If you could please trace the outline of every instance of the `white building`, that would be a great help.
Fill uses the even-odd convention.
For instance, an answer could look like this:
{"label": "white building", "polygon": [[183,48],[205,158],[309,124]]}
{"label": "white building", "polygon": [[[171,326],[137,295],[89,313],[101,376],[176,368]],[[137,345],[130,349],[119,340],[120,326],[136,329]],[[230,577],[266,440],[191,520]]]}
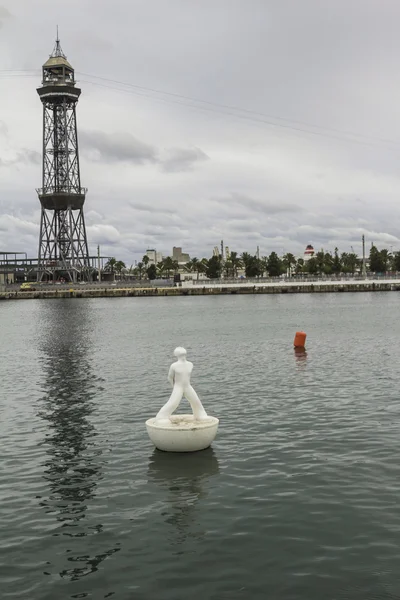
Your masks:
{"label": "white building", "polygon": [[315,255],[315,251],[312,245],[310,244],[306,247],[303,258],[304,258],[305,263],[307,261]]}
{"label": "white building", "polygon": [[158,252],[154,249],[147,249],[145,255],[148,256],[149,260],[149,265],[153,264],[157,264],[162,261],[163,257],[161,252]]}
{"label": "white building", "polygon": [[188,253],[184,253],[182,250],[182,247],[173,247],[173,249],[172,256],[173,260],[177,261],[179,265],[184,265],[190,261],[190,257]]}

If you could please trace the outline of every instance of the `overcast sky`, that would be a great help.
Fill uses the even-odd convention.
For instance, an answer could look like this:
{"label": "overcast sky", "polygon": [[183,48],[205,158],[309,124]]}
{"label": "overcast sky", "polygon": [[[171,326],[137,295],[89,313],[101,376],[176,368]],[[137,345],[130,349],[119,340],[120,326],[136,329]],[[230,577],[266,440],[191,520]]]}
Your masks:
{"label": "overcast sky", "polygon": [[233,250],[255,252],[258,244],[261,254],[292,252],[301,256],[307,243],[327,250],[360,251],[363,232],[368,243],[400,250],[400,67],[400,2],[396,0],[173,0],[67,0],[0,0],[0,250],[23,251],[37,257],[40,205],[34,188],[41,186],[42,109],[36,90],[41,81],[41,67],[53,49],[57,23],[63,49],[74,68],[82,93],[77,109],[81,159],[82,185],[89,187],[85,208],[90,251],[115,256],[131,265],[150,247],[169,255],[176,244],[195,257],[209,256],[221,239]]}

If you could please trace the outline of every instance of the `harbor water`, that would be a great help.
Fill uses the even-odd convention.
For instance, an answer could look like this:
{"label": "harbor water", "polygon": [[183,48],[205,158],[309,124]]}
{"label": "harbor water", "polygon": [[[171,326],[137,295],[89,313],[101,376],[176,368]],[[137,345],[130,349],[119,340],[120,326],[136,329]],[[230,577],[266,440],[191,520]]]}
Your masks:
{"label": "harbor water", "polygon": [[[400,597],[400,414],[399,321],[400,293],[371,293],[30,300],[0,303],[0,453],[0,595],[1,599],[46,600],[78,598],[124,600],[263,600],[395,599]],[[155,452],[146,434],[145,420],[154,415],[169,396],[168,371],[176,345],[184,346],[195,366],[192,381],[207,411],[221,420],[214,446],[203,452],[185,455]],[[308,334],[306,352],[294,353],[293,338],[299,328]],[[190,411],[184,401],[182,411]]]}

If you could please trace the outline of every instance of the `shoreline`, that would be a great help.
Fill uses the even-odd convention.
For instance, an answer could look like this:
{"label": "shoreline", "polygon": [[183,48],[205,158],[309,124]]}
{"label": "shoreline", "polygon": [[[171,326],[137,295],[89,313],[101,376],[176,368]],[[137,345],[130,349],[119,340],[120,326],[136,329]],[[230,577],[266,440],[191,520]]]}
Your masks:
{"label": "shoreline", "polygon": [[248,294],[285,294],[308,293],[333,293],[356,292],[379,292],[400,291],[400,278],[389,280],[323,281],[310,283],[311,282],[291,282],[223,284],[191,285],[179,287],[104,287],[85,289],[75,287],[47,290],[5,290],[0,292],[0,300],[46,299],[63,298],[101,298],[134,297],[188,296],[221,295]]}

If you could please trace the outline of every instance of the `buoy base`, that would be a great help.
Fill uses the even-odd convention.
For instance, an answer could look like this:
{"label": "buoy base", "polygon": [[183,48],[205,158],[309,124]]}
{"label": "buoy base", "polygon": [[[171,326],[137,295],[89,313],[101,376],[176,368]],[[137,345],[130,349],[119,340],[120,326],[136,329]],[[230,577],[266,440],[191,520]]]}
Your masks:
{"label": "buoy base", "polygon": [[214,440],[218,431],[219,420],[215,417],[208,416],[207,419],[200,421],[195,420],[193,415],[187,414],[183,415],[172,415],[170,420],[159,420],[152,418],[146,421],[146,427],[150,439],[157,449],[168,452],[194,452],[208,448]]}

